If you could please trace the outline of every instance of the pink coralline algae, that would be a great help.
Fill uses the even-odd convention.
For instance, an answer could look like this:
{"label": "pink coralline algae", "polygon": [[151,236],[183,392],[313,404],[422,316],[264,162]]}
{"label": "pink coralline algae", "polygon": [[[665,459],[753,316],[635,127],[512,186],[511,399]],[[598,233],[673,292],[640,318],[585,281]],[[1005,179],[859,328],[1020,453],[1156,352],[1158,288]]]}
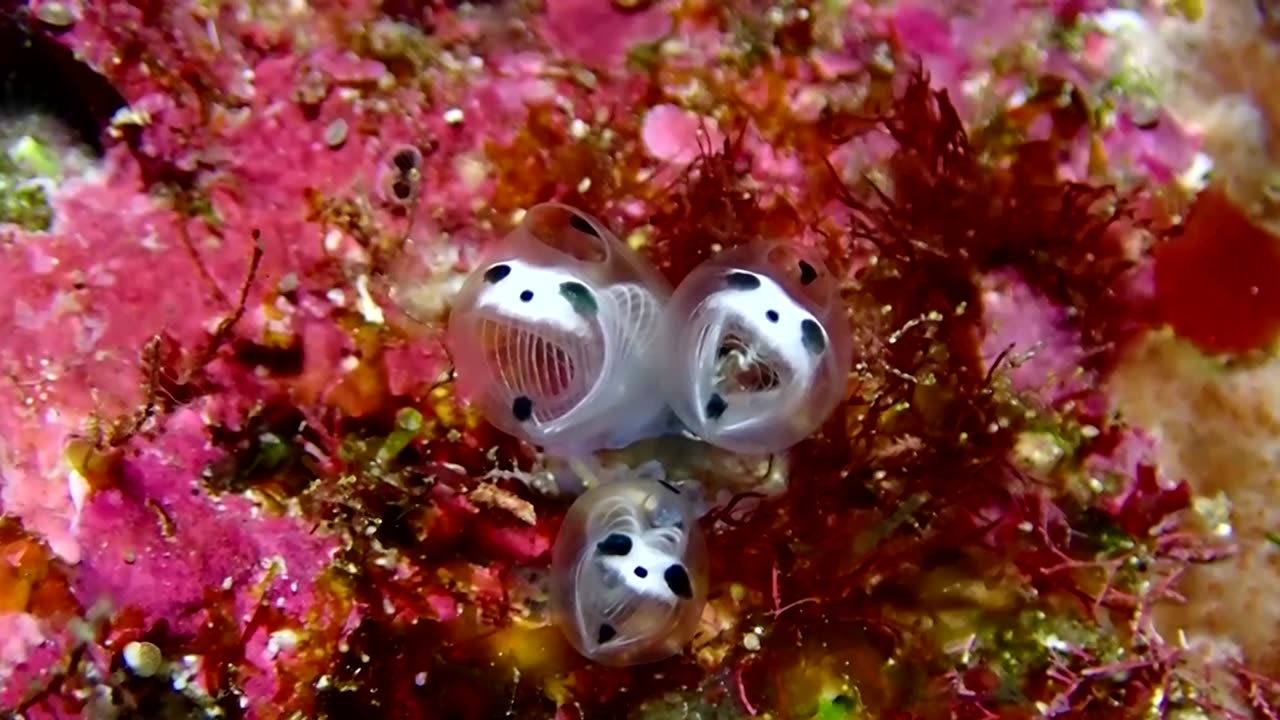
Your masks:
{"label": "pink coralline algae", "polygon": [[1054,17],[1045,12],[1015,3],[982,2],[962,9],[968,3],[942,3],[897,3],[891,13],[893,29],[904,49],[920,58],[940,88],[946,88],[963,108],[967,94],[963,83],[978,78],[996,55],[1037,34],[1045,34]]}
{"label": "pink coralline algae", "polygon": [[622,7],[628,3],[598,2],[591,0],[551,0],[545,4],[544,34],[558,55],[596,68],[609,69],[621,64],[633,47],[658,41],[672,30],[671,4],[665,1],[633,3],[643,7],[628,9]]}
{"label": "pink coralline algae", "polygon": [[[1276,333],[1271,315],[1220,321],[1222,312],[1267,305],[1266,267],[1222,256],[1227,246],[1273,261],[1275,239],[1225,196],[1186,180],[1201,159],[1199,139],[1126,76],[1097,14],[1111,3],[627,2],[221,3],[107,1],[92,3],[33,2],[0,10],[0,64],[24,91],[0,93],[0,510],[0,710],[26,718],[110,717],[777,718],[1275,717],[1277,669],[1245,656],[1205,682],[1150,622],[1152,607],[1175,602],[1186,564],[1215,562],[1235,551],[1230,538],[1202,531],[1202,497],[1155,462],[1157,439],[1113,415],[1107,381],[1134,338],[1165,328],[1233,361],[1266,352]],[[802,243],[832,268],[854,338],[853,370],[833,417],[785,457],[738,458],[677,437],[621,449],[622,471],[656,459],[670,479],[705,484],[719,500],[700,521],[710,551],[710,591],[697,633],[684,652],[648,669],[606,668],[577,655],[555,627],[548,606],[548,569],[576,474],[488,424],[458,397],[443,333],[451,301],[481,251],[548,200],[591,212],[676,284],[709,256],[759,238]],[[1203,261],[1260,286],[1255,293],[1193,271]],[[32,79],[24,52],[43,52],[40,67],[68,82]],[[1223,246],[1204,225],[1215,217],[1239,232]]]}
{"label": "pink coralline algae", "polygon": [[31,615],[23,613],[9,613],[0,614],[0,627],[4,640],[0,647],[0,674],[8,676],[29,659],[36,648],[47,640],[42,632],[38,621]]}
{"label": "pink coralline algae", "polygon": [[688,164],[699,156],[702,148],[719,146],[724,139],[713,121],[682,110],[675,105],[665,104],[651,108],[645,116],[642,133],[646,148],[651,155],[658,159],[679,164]]}
{"label": "pink coralline algae", "polygon": [[[82,552],[82,570],[77,579],[77,594],[91,604],[104,597],[122,606],[135,606],[153,618],[183,618],[203,605],[205,589],[224,585],[250,589],[266,574],[272,581],[256,591],[269,602],[298,611],[308,606],[304,599],[334,549],[332,540],[312,535],[304,528],[283,518],[257,517],[251,502],[239,497],[210,497],[200,490],[200,475],[213,459],[199,419],[188,409],[170,416],[163,441],[141,453],[126,466],[117,486],[93,494],[80,513],[79,535],[88,538],[111,538],[109,543],[89,543]],[[197,614],[172,625],[175,632],[193,632],[201,621]]]}
{"label": "pink coralline algae", "polygon": [[1041,297],[1016,278],[1006,274],[991,276],[984,285],[984,306],[989,322],[988,332],[983,339],[983,357],[993,365],[998,358],[1009,363],[1011,379],[1015,388],[1021,393],[1042,393],[1046,401],[1051,404],[1079,394],[1092,385],[1093,380],[1082,368],[1083,353],[1079,339],[1071,332],[1064,312]]}

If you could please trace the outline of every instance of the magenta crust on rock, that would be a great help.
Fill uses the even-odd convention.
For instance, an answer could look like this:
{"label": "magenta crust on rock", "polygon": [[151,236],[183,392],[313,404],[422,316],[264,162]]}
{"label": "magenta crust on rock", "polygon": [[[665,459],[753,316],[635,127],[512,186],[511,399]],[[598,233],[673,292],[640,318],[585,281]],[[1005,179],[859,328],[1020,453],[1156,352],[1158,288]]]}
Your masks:
{"label": "magenta crust on rock", "polygon": [[[51,95],[0,95],[0,207],[48,212],[48,229],[0,223],[0,711],[26,717],[447,718],[780,717],[1138,717],[1150,707],[1227,717],[1275,714],[1274,668],[1219,663],[1220,682],[1209,686],[1151,622],[1151,607],[1175,601],[1184,569],[1230,555],[1230,541],[1199,530],[1193,488],[1156,466],[1153,438],[1111,416],[1106,380],[1132,338],[1153,328],[1151,248],[1176,233],[1200,141],[1165,111],[1137,104],[1113,62],[1102,0],[1045,4],[578,0],[403,3],[33,2],[0,11],[0,29],[61,53],[126,104],[104,118],[100,96],[27,84]],[[657,458],[674,481],[740,481],[702,519],[711,573],[697,634],[674,655],[643,671],[592,664],[566,644],[547,606],[552,545],[573,499],[553,492],[572,480],[459,400],[443,335],[452,299],[483,253],[544,201],[579,207],[655,265],[674,286],[712,254],[762,238],[799,243],[827,263],[854,330],[853,370],[833,416],[785,458],[744,459],[664,442],[620,451],[630,467]],[[72,174],[71,152],[25,123],[33,115],[95,120],[77,152],[92,166]]]}

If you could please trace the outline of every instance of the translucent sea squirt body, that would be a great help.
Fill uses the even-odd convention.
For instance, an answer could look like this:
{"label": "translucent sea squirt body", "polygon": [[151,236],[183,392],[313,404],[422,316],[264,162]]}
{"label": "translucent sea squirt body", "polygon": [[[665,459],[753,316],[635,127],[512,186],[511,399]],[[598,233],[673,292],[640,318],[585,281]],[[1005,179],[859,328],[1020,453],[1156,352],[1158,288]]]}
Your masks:
{"label": "translucent sea squirt body", "polygon": [[654,269],[595,218],[565,205],[546,203],[529,208],[517,229],[490,248],[453,303],[447,335],[456,369],[459,390],[492,425],[556,455],[578,455],[604,448],[620,447],[666,429],[669,412],[655,390],[661,359],[656,351],[662,310],[671,292],[670,285]]}
{"label": "translucent sea squirt body", "polygon": [[673,359],[672,371],[663,375],[665,393],[672,409],[689,430],[708,443],[736,452],[764,454],[784,450],[815,431],[829,416],[843,397],[852,360],[847,312],[839,294],[838,285],[825,265],[804,248],[780,241],[758,241],[719,253],[695,268],[677,288],[666,309],[664,348]]}
{"label": "translucent sea squirt body", "polygon": [[626,666],[659,661],[680,653],[696,632],[707,596],[709,566],[706,546],[690,499],[667,484],[630,478],[598,485],[580,497],[570,509],[553,547],[551,589],[552,613],[570,644],[585,657],[605,665]]}

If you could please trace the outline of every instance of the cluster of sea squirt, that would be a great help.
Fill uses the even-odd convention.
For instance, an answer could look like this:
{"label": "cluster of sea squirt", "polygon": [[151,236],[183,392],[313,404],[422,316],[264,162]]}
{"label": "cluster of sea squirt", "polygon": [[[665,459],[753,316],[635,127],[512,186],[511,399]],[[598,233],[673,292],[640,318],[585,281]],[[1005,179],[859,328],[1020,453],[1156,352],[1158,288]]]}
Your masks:
{"label": "cluster of sea squirt", "polygon": [[[494,426],[542,449],[548,456],[572,459],[667,434],[684,434],[729,451],[756,454],[783,451],[819,428],[842,398],[851,362],[849,324],[834,281],[823,262],[805,249],[782,240],[758,240],[720,253],[697,267],[675,288],[648,262],[594,217],[565,205],[546,203],[529,208],[516,230],[489,248],[454,300],[447,333],[460,393]],[[571,507],[553,547],[551,602],[556,620],[571,644],[586,657],[605,664],[626,665],[657,661],[680,652],[696,631],[709,586],[706,551],[693,501],[676,487],[658,480],[635,477],[604,482],[588,489]]]}

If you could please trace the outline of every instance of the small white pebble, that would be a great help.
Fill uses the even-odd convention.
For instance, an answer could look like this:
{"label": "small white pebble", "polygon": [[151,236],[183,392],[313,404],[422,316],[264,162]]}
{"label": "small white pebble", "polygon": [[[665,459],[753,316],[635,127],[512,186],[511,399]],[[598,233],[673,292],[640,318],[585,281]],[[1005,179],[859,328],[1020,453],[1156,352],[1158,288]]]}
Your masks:
{"label": "small white pebble", "polygon": [[1187,191],[1198,192],[1207,186],[1212,176],[1214,165],[1212,157],[1202,152],[1197,152],[1193,157],[1192,162],[1178,178],[1178,183]]}
{"label": "small white pebble", "polygon": [[342,146],[346,142],[348,131],[348,125],[345,119],[341,118],[337,118],[330,123],[326,128],[324,132],[324,139],[325,143],[329,148],[336,149]]}
{"label": "small white pebble", "polygon": [[1093,20],[1099,29],[1108,34],[1113,34],[1119,31],[1144,32],[1149,29],[1148,23],[1141,13],[1133,10],[1115,9],[1100,12],[1093,16]]}
{"label": "small white pebble", "polygon": [[132,641],[126,645],[123,651],[123,658],[132,673],[140,677],[151,677],[159,671],[163,660],[162,654],[158,647],[149,642]]}
{"label": "small white pebble", "polygon": [[569,129],[571,137],[580,140],[586,137],[589,132],[589,125],[580,118],[574,118],[570,125]]}
{"label": "small white pebble", "polygon": [[136,110],[126,106],[116,111],[111,120],[111,127],[118,132],[118,128],[129,125],[138,126],[145,126],[151,123],[151,116],[146,110]]}
{"label": "small white pebble", "polygon": [[415,676],[414,680],[416,685],[420,687],[424,686],[426,682],[427,677],[425,672],[418,672]]}
{"label": "small white pebble", "polygon": [[446,123],[450,125],[458,125],[462,123],[464,119],[464,112],[459,108],[452,108],[443,113],[443,118]]}
{"label": "small white pebble", "polygon": [[327,253],[333,253],[337,251],[340,245],[342,238],[342,232],[336,229],[331,229],[325,236],[323,240],[323,247]]}
{"label": "small white pebble", "polygon": [[70,27],[77,21],[77,13],[65,3],[53,1],[41,3],[35,13],[37,18],[42,22],[54,28],[63,29]]}
{"label": "small white pebble", "polygon": [[297,646],[299,640],[297,633],[289,629],[285,629],[271,633],[268,639],[267,648],[267,652],[271,657],[275,657],[280,651],[293,651]]}
{"label": "small white pebble", "polygon": [[384,324],[385,318],[383,311],[371,295],[368,288],[368,276],[362,274],[356,279],[357,301],[357,307],[364,320],[369,324],[378,325]]}
{"label": "small white pebble", "polygon": [[760,650],[761,646],[760,636],[753,632],[751,632],[744,635],[742,642],[743,647],[750,652],[755,652]]}

